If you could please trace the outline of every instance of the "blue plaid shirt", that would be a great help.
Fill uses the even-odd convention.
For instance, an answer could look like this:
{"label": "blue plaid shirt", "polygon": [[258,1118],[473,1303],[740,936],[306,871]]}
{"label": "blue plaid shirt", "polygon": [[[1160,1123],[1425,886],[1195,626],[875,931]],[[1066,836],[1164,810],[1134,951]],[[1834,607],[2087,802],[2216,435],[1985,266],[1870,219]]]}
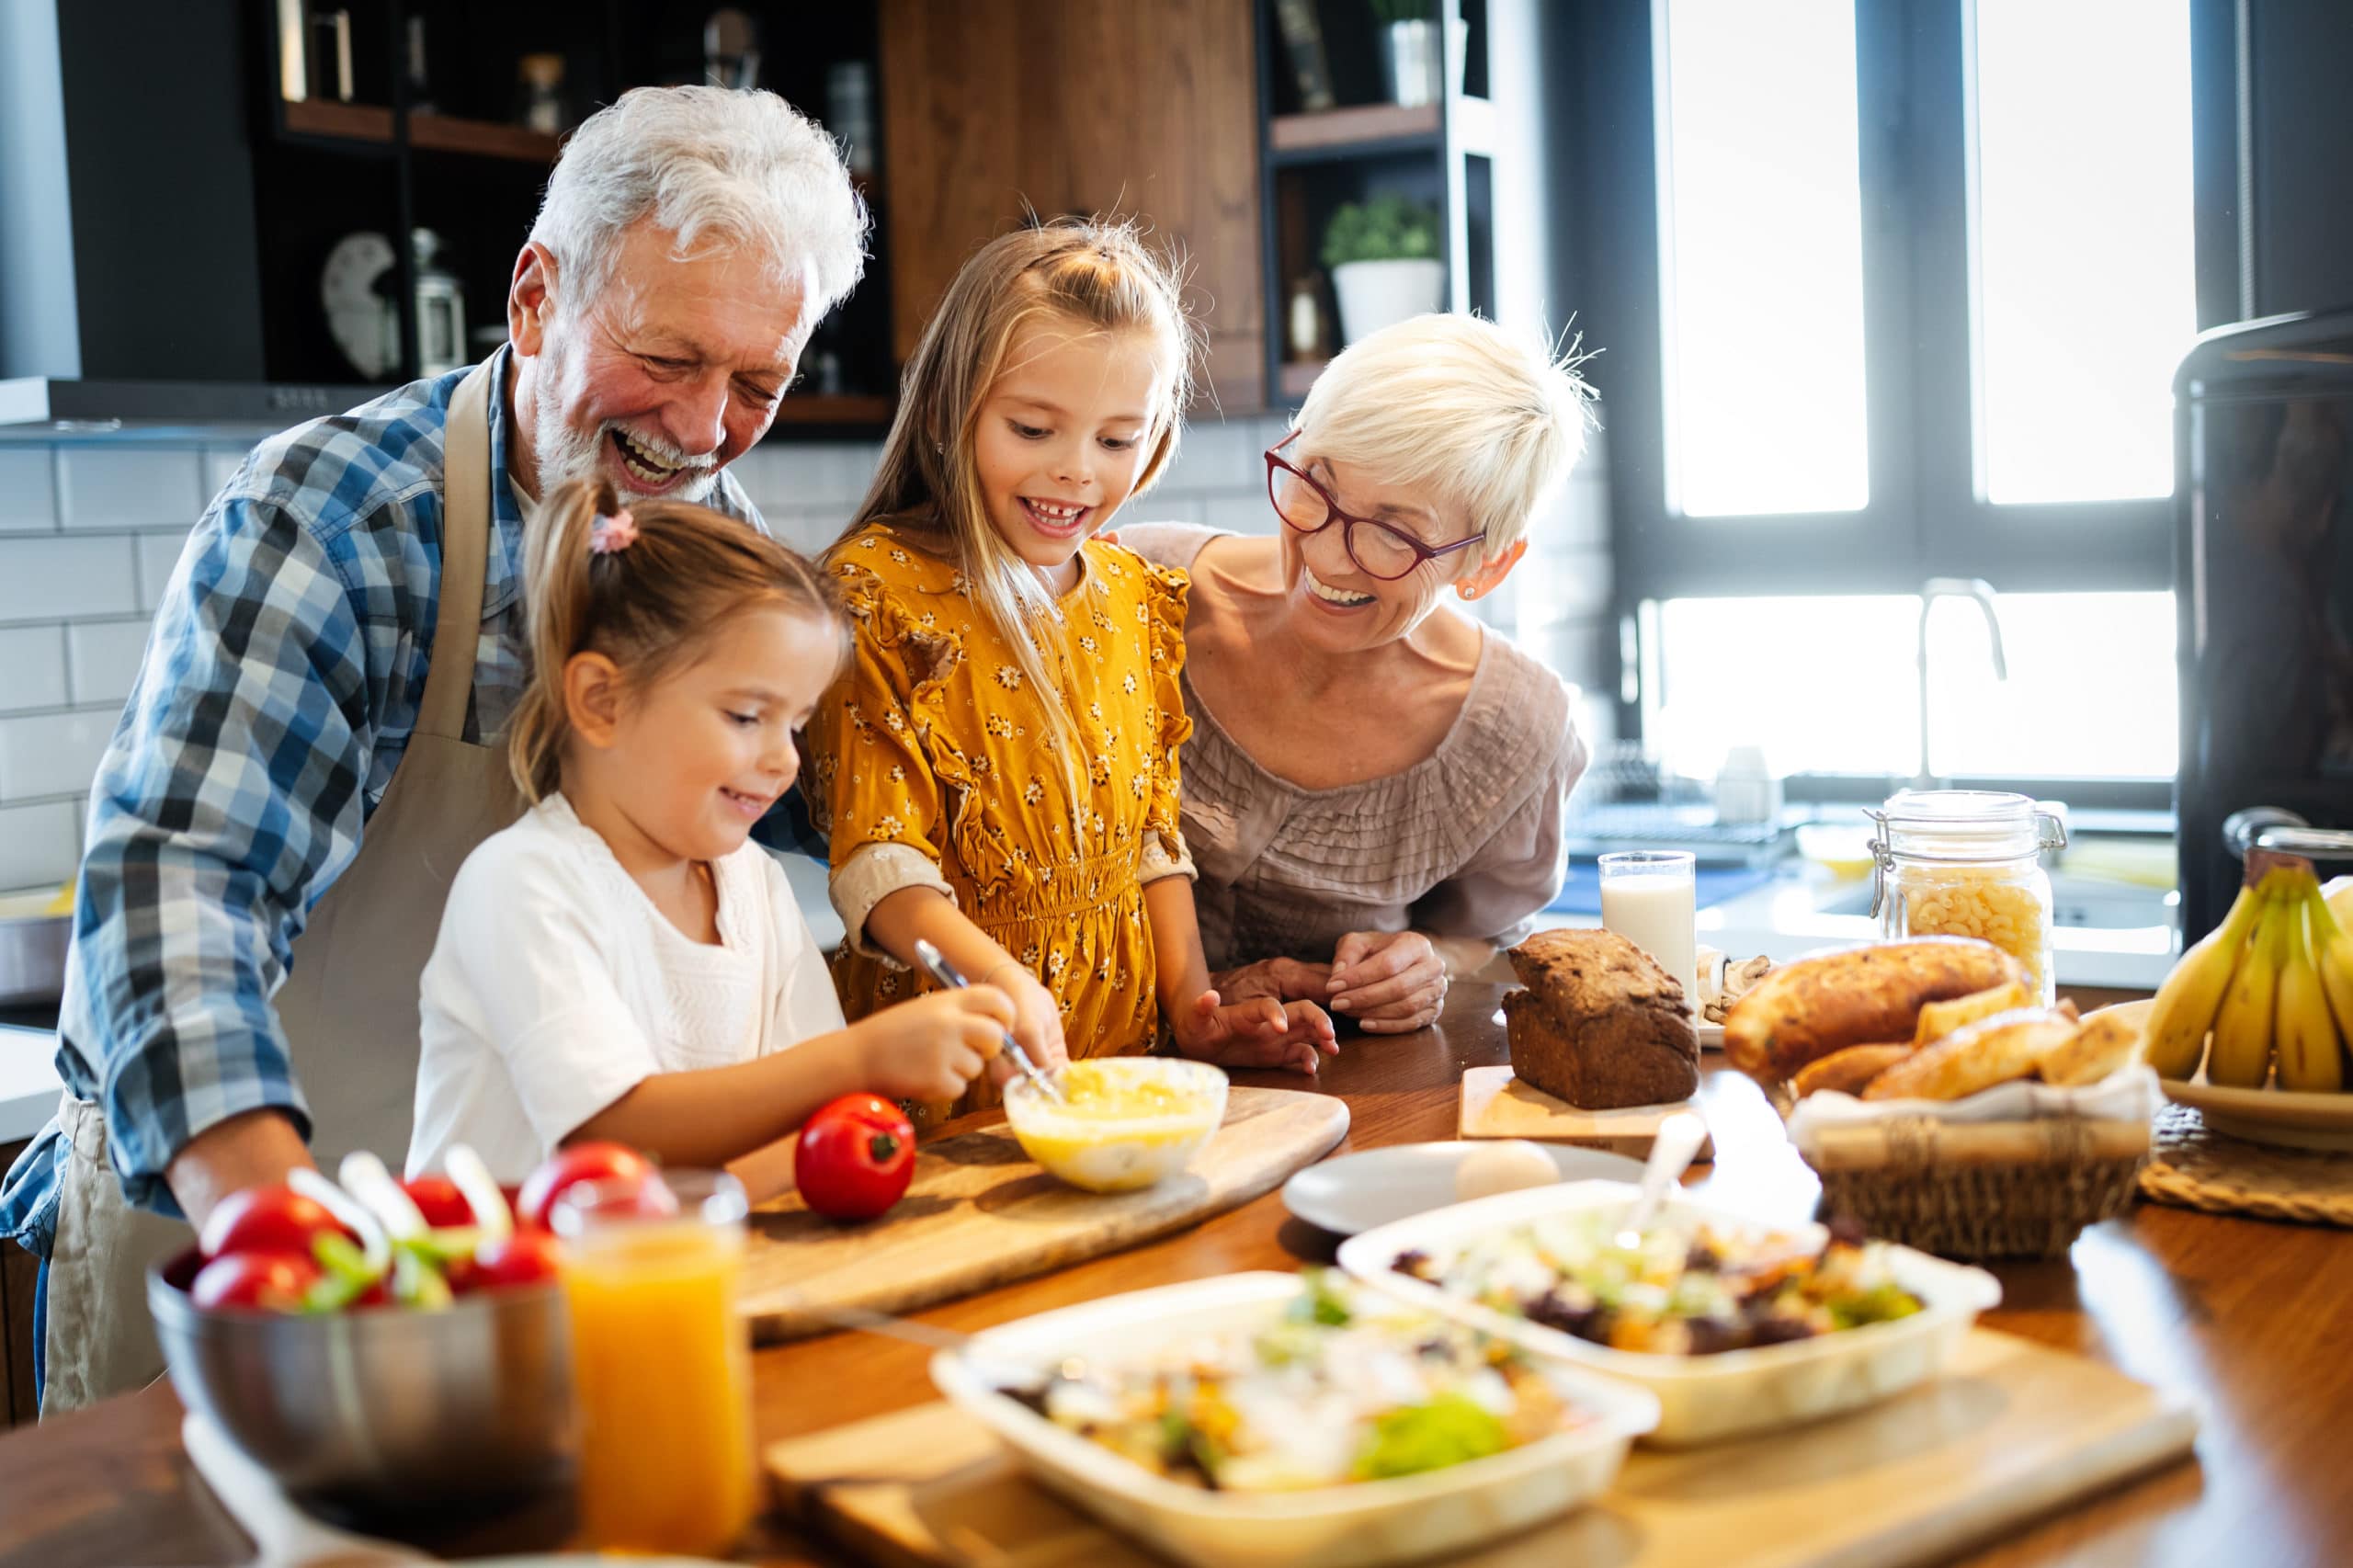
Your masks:
{"label": "blue plaid shirt", "polygon": [[[291,946],[311,909],[352,861],[415,723],[436,625],[441,559],[444,428],[462,370],[411,384],[351,412],[302,425],[261,443],[199,521],[163,597],[142,667],[96,778],[59,1032],[58,1068],[69,1090],[103,1106],[114,1164],[131,1202],[170,1215],[177,1212],[163,1175],[178,1150],[203,1130],[243,1111],[278,1107],[307,1131],[308,1113],[270,998],[287,973]],[[468,737],[497,733],[528,677],[522,598],[522,515],[508,482],[504,415],[492,419],[493,527]],[[53,1121],[19,1157],[0,1191],[0,1233],[46,1256],[54,1238],[63,1138]],[[722,472],[710,504],[762,526],[736,481]],[[510,350],[493,361],[502,394]]]}

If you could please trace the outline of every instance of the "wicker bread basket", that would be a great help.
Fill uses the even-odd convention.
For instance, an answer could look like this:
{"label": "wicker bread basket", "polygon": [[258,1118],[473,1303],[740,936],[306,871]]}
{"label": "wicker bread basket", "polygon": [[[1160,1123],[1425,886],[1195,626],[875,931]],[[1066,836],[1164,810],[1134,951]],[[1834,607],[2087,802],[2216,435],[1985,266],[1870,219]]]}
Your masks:
{"label": "wicker bread basket", "polygon": [[1800,1153],[1822,1179],[1822,1217],[1852,1216],[1875,1235],[1947,1257],[1968,1260],[2061,1257],[2086,1226],[2124,1212],[2134,1198],[2139,1174],[2151,1153],[2151,1128],[2145,1120],[2109,1120],[2058,1114],[2033,1120],[1961,1122],[1912,1115],[1812,1130],[1800,1142]]}

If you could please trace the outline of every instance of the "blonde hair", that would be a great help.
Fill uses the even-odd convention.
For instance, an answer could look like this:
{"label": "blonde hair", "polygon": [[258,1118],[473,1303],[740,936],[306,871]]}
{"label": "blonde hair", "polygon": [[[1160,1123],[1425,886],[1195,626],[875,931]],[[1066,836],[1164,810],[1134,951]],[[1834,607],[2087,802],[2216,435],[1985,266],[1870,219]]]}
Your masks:
{"label": "blonde hair", "polygon": [[930,319],[903,377],[900,403],[872,484],[841,538],[844,541],[878,518],[938,534],[938,551],[963,572],[977,604],[1010,648],[1025,679],[1045,698],[1051,732],[1064,747],[1066,767],[1078,767],[1078,731],[1053,673],[1033,638],[1033,627],[1059,617],[1053,597],[991,525],[973,455],[980,412],[1021,326],[1050,315],[1097,332],[1150,331],[1161,338],[1165,352],[1161,398],[1142,443],[1149,453],[1130,498],[1145,494],[1170,467],[1177,452],[1184,408],[1190,397],[1195,341],[1182,304],[1178,268],[1146,244],[1133,222],[1062,218],[1006,233],[983,246],[960,270]]}
{"label": "blonde hair", "polygon": [[527,541],[526,594],[527,629],[535,668],[512,717],[506,740],[510,772],[526,800],[534,803],[559,788],[563,747],[571,730],[564,693],[564,668],[577,653],[595,651],[614,660],[631,688],[642,689],[695,659],[722,625],[749,609],[768,605],[821,619],[837,633],[836,674],[849,648],[849,625],[832,585],[810,562],[746,523],[699,505],[640,500],[628,508],[636,536],[626,547],[600,555],[590,549],[597,524],[623,509],[608,481],[571,482],[550,495],[535,538]]}
{"label": "blonde hair", "polygon": [[1530,518],[1559,492],[1586,447],[1593,391],[1575,372],[1583,359],[1573,342],[1557,354],[1543,341],[1468,314],[1433,313],[1415,316],[1360,339],[1335,358],[1316,380],[1292,425],[1301,433],[1293,460],[1303,468],[1312,458],[1369,469],[1401,487],[1426,485],[1465,510],[1485,540],[1465,551],[1467,572],[1508,550],[1525,532]]}

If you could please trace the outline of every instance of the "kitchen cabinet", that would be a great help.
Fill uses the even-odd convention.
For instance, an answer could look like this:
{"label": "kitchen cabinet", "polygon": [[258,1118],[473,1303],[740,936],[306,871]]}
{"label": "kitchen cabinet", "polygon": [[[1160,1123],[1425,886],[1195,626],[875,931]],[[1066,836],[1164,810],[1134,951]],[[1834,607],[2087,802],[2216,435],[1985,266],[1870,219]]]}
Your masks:
{"label": "kitchen cabinet", "polygon": [[1110,212],[1137,219],[1186,261],[1188,305],[1206,336],[1208,387],[1225,412],[1258,409],[1267,403],[1255,16],[1251,0],[1156,0],[1151,5],[1106,5],[1097,0],[881,0],[880,42],[884,169],[881,209],[891,256],[890,301],[895,355],[904,363],[954,273],[976,247],[1027,217]]}

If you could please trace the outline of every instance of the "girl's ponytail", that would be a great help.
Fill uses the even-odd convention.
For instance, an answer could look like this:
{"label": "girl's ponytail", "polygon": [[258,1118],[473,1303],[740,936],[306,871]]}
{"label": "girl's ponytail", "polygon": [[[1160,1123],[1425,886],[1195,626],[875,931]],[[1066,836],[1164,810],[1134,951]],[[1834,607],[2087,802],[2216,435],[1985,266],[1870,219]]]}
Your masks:
{"label": "girl's ponytail", "polygon": [[527,802],[535,803],[558,787],[562,745],[568,728],[562,674],[572,656],[586,645],[591,622],[592,571],[600,561],[590,550],[597,518],[620,511],[620,503],[608,481],[600,480],[566,483],[548,497],[536,538],[527,539],[525,570],[526,627],[534,674],[510,719],[507,760],[514,780]]}

